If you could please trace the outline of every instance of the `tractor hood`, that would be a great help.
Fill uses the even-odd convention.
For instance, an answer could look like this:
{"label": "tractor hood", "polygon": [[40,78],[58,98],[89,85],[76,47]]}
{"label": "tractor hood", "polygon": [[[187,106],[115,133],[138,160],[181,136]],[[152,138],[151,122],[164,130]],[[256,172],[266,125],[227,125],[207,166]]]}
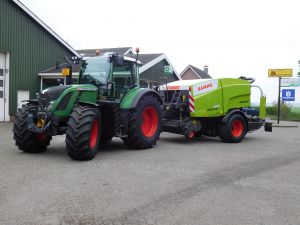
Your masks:
{"label": "tractor hood", "polygon": [[79,85],[63,85],[49,88],[42,91],[37,95],[39,105],[43,107],[42,108],[50,110],[54,115],[59,116],[68,116],[73,108],[74,104],[78,101],[87,103],[92,104],[96,104],[97,95],[98,91],[96,86],[88,84]]}
{"label": "tractor hood", "polygon": [[61,86],[51,87],[43,90],[39,93],[40,97],[44,97],[45,98],[49,101],[56,100],[62,92],[71,87],[73,85],[59,85]]}

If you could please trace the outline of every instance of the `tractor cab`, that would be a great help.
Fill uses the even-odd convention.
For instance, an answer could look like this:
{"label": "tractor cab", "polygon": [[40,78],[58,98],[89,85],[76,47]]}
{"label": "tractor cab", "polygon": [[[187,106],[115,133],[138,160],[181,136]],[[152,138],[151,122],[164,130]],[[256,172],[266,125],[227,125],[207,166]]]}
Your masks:
{"label": "tractor cab", "polygon": [[129,90],[135,87],[139,87],[139,82],[138,67],[141,63],[135,59],[128,57],[122,56],[112,53],[106,55],[88,58],[82,63],[82,67],[80,72],[79,81],[80,84],[91,84],[97,87],[99,96],[103,100],[120,100],[125,93]]}

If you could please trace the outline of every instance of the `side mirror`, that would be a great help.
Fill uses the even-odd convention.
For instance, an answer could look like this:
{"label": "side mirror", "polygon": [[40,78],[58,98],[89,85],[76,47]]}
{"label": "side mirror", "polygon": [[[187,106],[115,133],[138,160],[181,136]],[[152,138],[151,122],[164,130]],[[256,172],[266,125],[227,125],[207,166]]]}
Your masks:
{"label": "side mirror", "polygon": [[57,71],[60,67],[60,64],[58,60],[57,59],[55,67]]}
{"label": "side mirror", "polygon": [[124,57],[122,56],[117,56],[117,61],[116,59],[117,63],[116,61],[117,65],[121,66],[124,65]]}

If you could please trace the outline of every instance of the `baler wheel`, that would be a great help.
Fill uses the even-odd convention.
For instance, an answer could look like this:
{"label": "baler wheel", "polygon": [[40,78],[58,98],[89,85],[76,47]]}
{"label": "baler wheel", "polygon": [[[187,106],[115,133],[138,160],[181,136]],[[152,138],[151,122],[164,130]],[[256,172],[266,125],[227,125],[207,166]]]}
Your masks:
{"label": "baler wheel", "polygon": [[13,131],[14,135],[13,137],[15,140],[16,145],[21,151],[29,153],[38,153],[43,152],[47,150],[47,146],[49,145],[52,138],[50,135],[44,134],[38,134],[31,132],[26,128],[28,127],[27,118],[29,113],[29,109],[28,105],[23,105],[21,109],[20,107],[15,115],[15,119]]}
{"label": "baler wheel", "polygon": [[187,131],[185,135],[185,137],[189,140],[191,140],[195,138],[196,136],[196,132],[194,131]]}
{"label": "baler wheel", "polygon": [[99,146],[101,130],[101,116],[100,111],[96,108],[84,106],[76,106],[73,111],[69,119],[66,134],[66,140],[67,152],[69,156],[73,159],[78,160],[90,160],[94,158],[97,152]]}
{"label": "baler wheel", "polygon": [[247,132],[247,124],[245,118],[240,114],[236,113],[236,114],[231,115],[225,124],[220,124],[219,127],[219,135],[223,142],[232,143],[237,143],[243,140]]}

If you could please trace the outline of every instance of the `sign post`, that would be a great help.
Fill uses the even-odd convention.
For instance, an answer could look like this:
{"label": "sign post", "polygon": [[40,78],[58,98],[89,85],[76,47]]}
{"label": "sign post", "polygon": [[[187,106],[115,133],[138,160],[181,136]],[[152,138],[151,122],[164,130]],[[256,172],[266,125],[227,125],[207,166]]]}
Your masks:
{"label": "sign post", "polygon": [[279,124],[280,118],[280,102],[281,98],[280,100],[281,88],[281,77],[279,77],[279,84],[278,99],[278,113],[277,120],[277,124]]}
{"label": "sign post", "polygon": [[293,72],[292,69],[269,69],[268,72],[268,77],[277,77],[279,78],[279,82],[278,99],[278,109],[277,124],[279,124],[280,120],[280,105],[281,95],[280,97],[281,91],[281,78],[284,77],[292,77]]}

